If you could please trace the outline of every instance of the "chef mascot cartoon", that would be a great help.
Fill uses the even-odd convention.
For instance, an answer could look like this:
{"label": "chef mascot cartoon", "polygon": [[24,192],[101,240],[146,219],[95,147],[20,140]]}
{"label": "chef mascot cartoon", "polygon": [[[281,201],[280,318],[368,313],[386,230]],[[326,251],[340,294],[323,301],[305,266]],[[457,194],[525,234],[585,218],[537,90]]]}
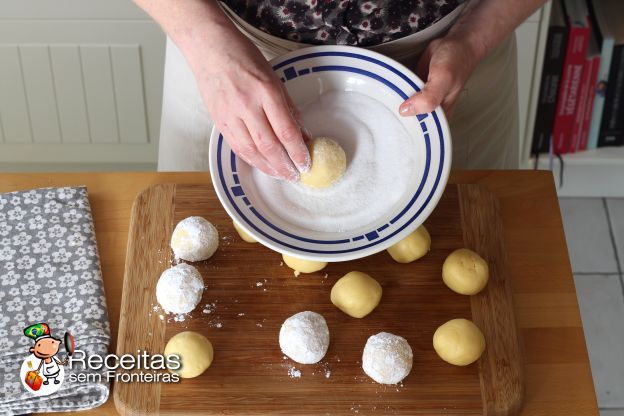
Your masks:
{"label": "chef mascot cartoon", "polygon": [[34,376],[38,375],[42,375],[44,379],[38,382],[47,386],[51,382],[57,385],[61,383],[62,379],[58,379],[61,374],[61,366],[67,365],[68,359],[61,361],[55,357],[60,350],[61,340],[51,336],[49,326],[45,323],[37,323],[24,329],[24,334],[28,337],[34,340],[34,345],[29,351],[40,361]]}

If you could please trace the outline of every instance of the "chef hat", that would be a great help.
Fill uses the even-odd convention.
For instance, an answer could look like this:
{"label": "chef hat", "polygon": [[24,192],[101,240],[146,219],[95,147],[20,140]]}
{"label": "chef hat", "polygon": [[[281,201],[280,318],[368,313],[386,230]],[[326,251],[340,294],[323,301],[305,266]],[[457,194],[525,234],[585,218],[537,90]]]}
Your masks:
{"label": "chef hat", "polygon": [[45,323],[38,323],[28,327],[24,329],[24,334],[28,337],[34,339],[36,343],[39,340],[45,338],[51,338],[49,326]]}

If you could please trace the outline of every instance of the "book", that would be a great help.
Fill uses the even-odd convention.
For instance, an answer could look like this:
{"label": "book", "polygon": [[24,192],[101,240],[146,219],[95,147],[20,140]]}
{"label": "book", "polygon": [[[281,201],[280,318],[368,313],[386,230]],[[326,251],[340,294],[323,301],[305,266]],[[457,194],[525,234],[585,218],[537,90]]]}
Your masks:
{"label": "book", "polygon": [[617,146],[624,145],[624,45],[616,45],[614,48],[605,98],[602,120],[598,140],[598,147],[613,146]]}
{"label": "book", "polygon": [[579,141],[578,150],[587,150],[588,148],[589,132],[596,93],[596,89],[595,86],[597,82],[599,69],[601,61],[601,55],[596,55],[591,58],[591,69],[589,81],[589,87],[587,93],[587,99],[584,111],[583,112],[583,121]]}
{"label": "book", "polygon": [[620,0],[588,0],[588,9],[592,22],[592,27],[600,48],[601,52],[600,64],[598,70],[597,80],[595,84],[595,96],[592,111],[587,148],[592,149],[598,147],[598,139],[600,132],[606,93],[613,52],[615,45],[624,43],[624,25],[622,22],[622,16],[624,16],[624,1]]}
{"label": "book", "polygon": [[582,74],[579,88],[578,101],[577,107],[574,116],[574,120],[572,130],[572,145],[568,152],[575,152],[579,149],[581,140],[582,126],[584,117],[585,107],[587,102],[589,86],[589,80],[592,69],[591,67],[594,62],[590,59],[585,59],[583,66]]}
{"label": "book", "polygon": [[546,43],[544,60],[540,84],[540,88],[531,149],[532,153],[544,153],[549,151],[550,139],[554,122],[558,92],[567,44],[568,30],[560,0],[553,0]]}
{"label": "book", "polygon": [[578,131],[576,133],[576,151],[587,150],[587,145],[589,133],[589,124],[591,120],[592,109],[596,91],[594,87],[596,83],[601,56],[596,37],[592,30],[589,41],[587,56],[584,69],[584,79],[582,89],[582,104],[579,109],[577,115],[579,119]]}
{"label": "book", "polygon": [[563,4],[569,27],[568,40],[558,95],[555,118],[553,128],[553,150],[555,154],[564,154],[574,151],[575,144],[573,140],[573,132],[574,120],[580,101],[580,94],[581,80],[588,46],[590,29],[589,16],[585,0],[564,0]]}

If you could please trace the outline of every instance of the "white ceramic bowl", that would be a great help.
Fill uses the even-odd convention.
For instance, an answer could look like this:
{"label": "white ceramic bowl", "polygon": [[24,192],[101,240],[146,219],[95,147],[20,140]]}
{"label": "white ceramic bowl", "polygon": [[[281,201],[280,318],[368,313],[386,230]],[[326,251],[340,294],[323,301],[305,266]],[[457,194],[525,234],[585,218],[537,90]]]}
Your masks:
{"label": "white ceramic bowl", "polygon": [[[440,107],[430,114],[412,117],[402,117],[397,114],[400,103],[420,89],[424,83],[404,66],[380,54],[359,48],[340,46],[320,46],[301,49],[272,60],[271,64],[284,83],[295,104],[302,105],[328,91],[354,91],[373,98],[393,112],[415,142],[416,155],[412,173],[407,177],[403,195],[385,209],[384,215],[369,219],[366,224],[344,231],[329,231],[307,230],[277,215],[262,199],[262,189],[257,189],[257,182],[252,179],[251,168],[234,154],[217,129],[212,130],[210,148],[210,172],[217,195],[229,215],[246,231],[262,244],[276,251],[300,258],[322,261],[344,261],[364,257],[385,249],[404,238],[425,221],[437,204],[446,186],[451,164],[451,140],[447,122]],[[389,139],[375,137],[374,140]]]}

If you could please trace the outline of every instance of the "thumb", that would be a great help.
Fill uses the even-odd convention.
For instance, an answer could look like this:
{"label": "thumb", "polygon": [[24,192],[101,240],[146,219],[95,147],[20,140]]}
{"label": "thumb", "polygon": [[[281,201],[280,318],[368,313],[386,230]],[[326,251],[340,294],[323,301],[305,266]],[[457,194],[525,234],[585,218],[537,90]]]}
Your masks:
{"label": "thumb", "polygon": [[420,114],[430,113],[444,101],[445,97],[449,94],[452,82],[452,78],[450,71],[442,70],[438,70],[431,68],[427,82],[419,93],[418,92],[401,104],[399,111],[402,116],[414,116]]}

